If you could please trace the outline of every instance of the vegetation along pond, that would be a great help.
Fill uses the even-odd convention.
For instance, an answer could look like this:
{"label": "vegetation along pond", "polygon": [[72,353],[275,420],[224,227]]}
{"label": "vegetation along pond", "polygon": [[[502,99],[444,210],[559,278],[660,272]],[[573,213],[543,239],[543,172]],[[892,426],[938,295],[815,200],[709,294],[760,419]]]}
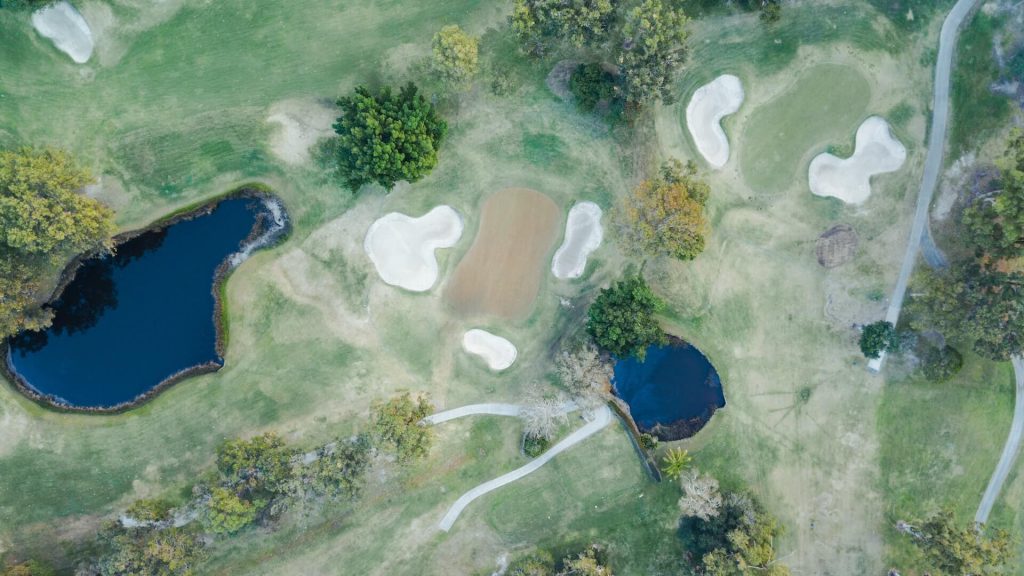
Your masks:
{"label": "vegetation along pond", "polygon": [[113,254],[85,260],[70,282],[51,305],[55,313],[53,324],[46,332],[25,332],[9,340],[8,368],[26,392],[63,407],[91,410],[123,407],[145,399],[184,376],[217,369],[223,364],[219,328],[219,281],[255,249],[273,242],[286,228],[286,216],[277,201],[260,197],[233,197],[161,227],[150,229],[119,244]]}
{"label": "vegetation along pond", "polygon": [[675,440],[692,436],[709,420],[715,410],[725,405],[725,398],[717,372],[705,356],[695,347],[674,338],[670,345],[648,347],[644,362],[632,357],[617,361],[614,367],[614,386],[616,394],[628,404],[632,417],[641,431],[651,433],[663,440]]}

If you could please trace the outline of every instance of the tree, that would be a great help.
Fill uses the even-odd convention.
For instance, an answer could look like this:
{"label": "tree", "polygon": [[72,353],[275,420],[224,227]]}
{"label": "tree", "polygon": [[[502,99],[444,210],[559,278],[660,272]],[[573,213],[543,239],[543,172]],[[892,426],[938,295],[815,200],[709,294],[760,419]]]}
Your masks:
{"label": "tree", "polygon": [[925,272],[915,280],[914,294],[909,304],[916,326],[923,329],[931,328],[969,343],[977,354],[996,361],[1006,361],[1013,355],[1021,352],[1024,333],[1024,273],[1002,270],[997,263],[970,261],[953,265],[945,272]]}
{"label": "tree", "polygon": [[204,541],[195,533],[187,529],[171,527],[159,530],[135,529],[118,533],[109,540],[113,551],[100,560],[97,567],[100,575],[105,576],[191,576],[197,573],[195,568],[205,557]]}
{"label": "tree", "polygon": [[49,296],[44,290],[50,289],[55,267],[61,265],[74,254],[99,249],[110,249],[110,236],[115,232],[112,211],[98,202],[77,192],[92,180],[86,171],[76,165],[66,153],[57,150],[23,148],[16,150],[0,150],[0,340],[24,330],[42,330],[51,324],[52,312],[41,307],[41,302]]}
{"label": "tree", "polygon": [[859,346],[863,354],[868,358],[878,358],[882,352],[890,350],[897,345],[898,341],[895,329],[891,323],[886,321],[878,321],[864,326],[859,341]]}
{"label": "tree", "polygon": [[337,441],[332,448],[324,447],[317,451],[317,459],[304,470],[301,481],[309,493],[334,498],[355,499],[361,490],[365,473],[369,466],[371,446],[368,436],[361,435],[354,438]]}
{"label": "tree", "polygon": [[528,393],[522,415],[524,422],[524,434],[529,438],[549,441],[554,438],[559,428],[566,420],[565,399],[557,395],[545,394],[540,388],[539,384],[534,383]]}
{"label": "tree", "polygon": [[602,289],[588,311],[587,330],[597,345],[618,357],[634,356],[642,361],[645,357],[647,347],[656,344],[665,344],[667,340],[656,319],[656,315],[664,309],[664,302],[654,294],[644,280],[638,275],[634,275],[618,282],[611,287]]}
{"label": "tree", "polygon": [[567,556],[563,561],[563,569],[557,573],[557,576],[613,576],[611,568],[607,565],[607,561],[604,554],[604,549],[596,544],[593,544],[584,551],[575,556]]}
{"label": "tree", "polygon": [[563,39],[577,48],[598,43],[605,37],[613,17],[614,7],[611,0],[515,0],[511,19],[511,27],[527,52],[536,55],[542,54],[547,48],[547,41],[552,38]]}
{"label": "tree", "polygon": [[704,250],[708,224],[705,214],[705,207],[710,191],[708,184],[697,177],[697,167],[691,162],[684,167],[677,159],[664,163],[658,176],[645,180],[638,185],[631,194],[624,197],[617,206],[613,217],[619,237],[625,250],[635,256],[669,256],[683,260],[692,260]]}
{"label": "tree", "polygon": [[554,560],[549,552],[542,550],[538,550],[528,555],[518,559],[509,565],[506,576],[554,576]]}
{"label": "tree", "polygon": [[458,25],[449,25],[443,27],[433,38],[433,62],[434,68],[443,81],[451,87],[462,87],[469,83],[478,71],[478,38],[465,33]]}
{"label": "tree", "polygon": [[217,461],[218,468],[224,478],[225,485],[231,487],[244,494],[264,496],[284,493],[292,476],[291,461],[294,455],[294,451],[286,447],[282,438],[275,434],[269,432],[249,439],[236,439],[225,442],[218,450]]}
{"label": "tree", "polygon": [[686,27],[688,20],[678,3],[667,0],[642,0],[638,5],[626,11],[622,29],[623,36],[619,58],[620,68],[624,77],[624,93],[627,100],[635,104],[643,104],[658,100],[672,101],[672,84],[687,56],[686,43],[688,34]]}
{"label": "tree", "polygon": [[1004,574],[1004,568],[1014,553],[1013,543],[1007,531],[997,529],[986,530],[984,525],[972,523],[962,528],[957,526],[953,513],[949,510],[942,510],[933,515],[921,524],[919,528],[909,527],[903,531],[912,535],[914,544],[922,551],[928,564],[943,574],[961,576],[986,576]]}
{"label": "tree", "polygon": [[682,475],[680,479],[683,496],[678,500],[678,505],[684,517],[695,517],[705,521],[717,516],[722,505],[722,497],[719,491],[718,481],[712,476],[695,471]]}
{"label": "tree", "polygon": [[374,403],[374,433],[382,442],[395,450],[399,463],[405,463],[426,456],[429,452],[434,436],[431,427],[423,422],[424,418],[433,412],[433,406],[426,397],[421,396],[414,402],[410,394],[406,393],[382,403]]}
{"label": "tree", "polygon": [[947,381],[957,374],[962,367],[963,363],[962,355],[956,349],[948,345],[940,347],[936,346],[930,346],[923,355],[922,362],[922,369],[926,378],[934,382],[942,382]]}
{"label": "tree", "polygon": [[171,513],[173,509],[173,505],[169,502],[165,500],[155,498],[138,500],[131,504],[125,513],[128,517],[143,523],[149,523],[164,522],[171,519]]}
{"label": "tree", "polygon": [[58,150],[24,148],[14,151],[0,151],[0,245],[10,251],[27,256],[48,256],[56,263],[71,254],[102,246],[109,247],[109,240],[115,229],[112,210],[92,199],[77,192],[93,180],[86,171],[78,167],[67,153]]}
{"label": "tree", "polygon": [[351,96],[339,98],[338,104],[343,113],[333,126],[338,136],[336,151],[339,173],[354,192],[367,183],[374,182],[389,190],[399,181],[417,182],[436,166],[438,149],[447,131],[447,125],[427,100],[419,94],[415,85],[410,82],[394,94],[389,87],[384,87],[375,96],[364,86],[357,87]]}
{"label": "tree", "polygon": [[261,510],[268,504],[265,500],[258,500],[252,501],[239,497],[232,489],[221,487],[214,487],[211,491],[208,506],[208,514],[207,521],[212,532],[216,534],[232,534],[253,523]]}
{"label": "tree", "polygon": [[761,0],[759,17],[761,21],[769,24],[778,22],[781,18],[782,12],[782,8],[780,0]]}
{"label": "tree", "polygon": [[774,548],[774,539],[782,533],[782,529],[775,520],[766,513],[757,502],[748,496],[736,493],[727,493],[722,495],[722,501],[717,514],[704,519],[695,516],[683,518],[682,529],[689,540],[688,547],[700,561],[701,572],[709,576],[787,576],[791,573],[786,566],[778,562]]}
{"label": "tree", "polygon": [[569,89],[573,96],[576,105],[581,111],[591,112],[600,101],[612,98],[615,93],[615,77],[599,63],[586,63],[578,65],[570,77],[569,84]]}
{"label": "tree", "polygon": [[670,478],[676,479],[680,478],[684,471],[690,467],[693,459],[686,449],[678,448],[672,448],[667,451],[663,459],[662,468],[663,472]]}
{"label": "tree", "polygon": [[49,566],[37,561],[32,560],[3,568],[0,572],[0,576],[55,576],[56,572]]}
{"label": "tree", "polygon": [[556,360],[557,373],[561,382],[569,391],[576,403],[584,408],[595,408],[606,401],[613,371],[611,366],[602,360],[597,349],[587,342],[575,351],[562,350]]}
{"label": "tree", "polygon": [[983,254],[988,254],[997,259],[1017,257],[1024,251],[1024,132],[1017,130],[1011,138],[1003,158],[997,163],[1000,170],[1002,189],[995,196],[976,199],[972,204],[964,209],[963,221],[971,240]]}

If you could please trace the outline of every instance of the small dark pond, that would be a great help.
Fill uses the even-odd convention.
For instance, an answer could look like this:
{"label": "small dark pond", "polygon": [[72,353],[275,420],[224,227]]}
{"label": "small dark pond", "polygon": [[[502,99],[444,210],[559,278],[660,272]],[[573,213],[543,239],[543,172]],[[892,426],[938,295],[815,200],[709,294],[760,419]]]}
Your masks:
{"label": "small dark pond", "polygon": [[725,405],[724,395],[717,372],[705,356],[694,346],[678,341],[670,345],[649,347],[643,363],[634,358],[618,360],[614,367],[614,386],[616,394],[629,405],[632,417],[642,431],[651,433],[663,440],[674,440],[692,436],[708,421],[715,410]]}
{"label": "small dark pond", "polygon": [[284,226],[283,210],[275,201],[258,198],[237,197],[221,201],[211,212],[139,235],[117,246],[115,254],[86,260],[52,306],[56,317],[46,332],[25,332],[10,340],[9,368],[29,387],[51,401],[74,408],[108,408],[132,402],[174,376],[199,366],[214,368],[222,364],[217,344],[215,277],[243,260],[254,249],[269,242]]}

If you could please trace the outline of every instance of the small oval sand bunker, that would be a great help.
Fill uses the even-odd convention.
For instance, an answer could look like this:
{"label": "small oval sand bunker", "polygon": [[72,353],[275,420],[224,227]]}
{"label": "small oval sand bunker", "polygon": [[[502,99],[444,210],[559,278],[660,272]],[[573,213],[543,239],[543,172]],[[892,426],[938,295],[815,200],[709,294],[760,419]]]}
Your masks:
{"label": "small oval sand bunker", "polygon": [[415,218],[396,212],[389,213],[375,221],[369,228],[364,241],[364,248],[381,278],[385,283],[418,292],[427,291],[434,285],[438,276],[438,264],[434,253],[436,249],[453,247],[462,235],[463,223],[458,213],[449,206],[443,205],[434,208],[422,217]]}
{"label": "small oval sand bunker", "polygon": [[892,136],[888,123],[880,117],[872,116],[863,122],[857,130],[855,152],[850,158],[842,159],[828,153],[820,154],[812,160],[809,170],[809,184],[813,194],[824,197],[834,197],[850,204],[861,204],[869,198],[871,193],[870,180],[872,176],[897,170],[902,166],[906,159],[906,148]]}
{"label": "small oval sand bunker", "polygon": [[721,119],[738,111],[744,100],[744,93],[740,79],[736,75],[721,75],[711,82],[701,87],[694,93],[686,110],[686,120],[687,126],[698,150],[712,167],[718,169],[725,165],[730,155],[730,147],[728,139],[721,125]]}
{"label": "small oval sand bunker", "polygon": [[556,252],[552,260],[551,270],[555,277],[561,279],[579,278],[584,272],[589,255],[601,245],[603,238],[603,229],[600,222],[602,214],[601,208],[594,203],[585,201],[576,204],[570,209],[566,225],[565,237],[563,243]]}
{"label": "small oval sand bunker", "polygon": [[493,194],[484,203],[477,237],[469,251],[459,264],[444,295],[457,311],[465,315],[492,315],[512,319],[520,319],[529,314],[536,299],[548,256],[557,238],[561,211],[548,196],[532,190],[517,188],[511,188]]}
{"label": "small oval sand bunker", "polygon": [[85,19],[72,5],[65,1],[61,1],[35,11],[31,16],[32,25],[40,35],[52,41],[57,48],[71,57],[73,61],[80,64],[88,61],[93,51],[94,45],[91,29]]}
{"label": "small oval sand bunker", "polygon": [[506,339],[481,329],[471,329],[464,334],[462,342],[463,349],[467,352],[481,357],[491,370],[498,371],[505,370],[513,364],[518,354],[516,347]]}

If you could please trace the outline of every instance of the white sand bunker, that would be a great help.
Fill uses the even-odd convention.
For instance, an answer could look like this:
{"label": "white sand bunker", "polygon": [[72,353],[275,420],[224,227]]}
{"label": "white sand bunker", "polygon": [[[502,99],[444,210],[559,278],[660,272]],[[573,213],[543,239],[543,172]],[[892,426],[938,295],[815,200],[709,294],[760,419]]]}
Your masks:
{"label": "white sand bunker", "polygon": [[93,36],[89,25],[80,13],[70,4],[66,1],[62,1],[38,10],[33,13],[31,18],[33,26],[40,35],[52,41],[57,48],[71,57],[73,61],[80,64],[88,61],[92,54],[94,46]]}
{"label": "white sand bunker", "polygon": [[375,221],[369,228],[364,241],[364,248],[381,278],[385,283],[418,292],[429,290],[437,280],[438,266],[434,251],[439,248],[450,248],[460,239],[463,229],[463,223],[459,214],[448,205],[440,205],[418,219],[396,212],[389,213]]}
{"label": "white sand bunker", "polygon": [[728,139],[720,123],[722,118],[738,111],[744,99],[744,92],[740,79],[733,75],[723,75],[701,87],[694,93],[686,110],[686,120],[688,128],[698,150],[712,167],[718,169],[725,165],[730,155],[730,147]]}
{"label": "white sand bunker", "polygon": [[870,181],[871,177],[877,174],[892,172],[900,168],[906,160],[906,148],[892,136],[887,122],[880,117],[872,116],[863,122],[856,132],[855,154],[845,160],[825,152],[815,157],[809,166],[809,182],[812,193],[818,196],[837,198],[849,204],[860,204],[866,201],[871,194]]}
{"label": "white sand bunker", "polygon": [[575,204],[569,212],[566,225],[565,237],[563,243],[556,252],[552,260],[551,269],[555,277],[561,279],[579,278],[583,274],[589,255],[601,245],[603,238],[603,229],[600,221],[602,214],[601,208],[593,202],[586,201]]}
{"label": "white sand bunker", "polygon": [[516,347],[506,339],[481,329],[471,329],[464,334],[462,343],[463,349],[467,352],[480,356],[492,370],[499,371],[506,369],[514,363],[518,353]]}

